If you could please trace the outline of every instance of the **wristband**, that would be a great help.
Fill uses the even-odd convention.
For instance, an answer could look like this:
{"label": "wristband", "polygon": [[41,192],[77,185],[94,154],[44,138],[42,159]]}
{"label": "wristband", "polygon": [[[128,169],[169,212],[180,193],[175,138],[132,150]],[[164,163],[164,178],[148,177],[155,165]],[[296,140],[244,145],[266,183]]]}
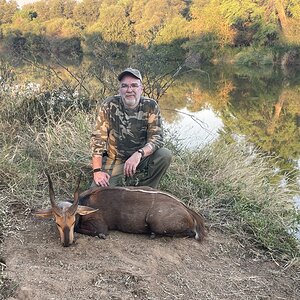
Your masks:
{"label": "wristband", "polygon": [[141,154],[141,158],[145,157],[144,156],[144,150],[142,148],[137,151],[137,152]]}
{"label": "wristband", "polygon": [[93,173],[100,172],[102,171],[102,168],[95,168],[94,170],[93,168]]}

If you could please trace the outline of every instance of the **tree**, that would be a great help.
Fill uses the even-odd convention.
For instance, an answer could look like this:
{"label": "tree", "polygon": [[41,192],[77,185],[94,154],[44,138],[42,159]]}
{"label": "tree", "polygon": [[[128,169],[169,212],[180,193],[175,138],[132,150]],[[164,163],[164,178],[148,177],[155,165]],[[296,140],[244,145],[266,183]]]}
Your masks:
{"label": "tree", "polygon": [[32,34],[39,35],[43,33],[43,27],[39,21],[35,16],[37,15],[36,12],[29,10],[30,11],[23,9],[21,10],[16,12],[13,18],[13,22],[5,27],[6,36],[9,32],[18,32],[23,34],[28,33]]}
{"label": "tree", "polygon": [[0,26],[3,24],[7,24],[12,22],[13,16],[16,12],[17,12],[18,8],[17,2],[13,0],[9,1],[4,0],[0,0]]}
{"label": "tree", "polygon": [[49,14],[51,18],[65,18],[69,19],[73,17],[73,11],[76,4],[76,0],[50,0],[52,1],[48,1],[49,6],[48,11],[49,9]]}
{"label": "tree", "polygon": [[78,3],[77,3],[75,7],[74,6],[73,17],[75,21],[79,22],[85,26],[89,25],[97,21],[98,18],[100,14],[99,9],[101,4],[101,0],[84,0]]}
{"label": "tree", "polygon": [[50,19],[49,9],[49,5],[48,0],[41,0],[39,1],[24,5],[22,8],[22,10],[34,11],[37,13],[37,17],[40,22],[46,21]]}
{"label": "tree", "polygon": [[134,36],[128,15],[127,14],[126,6],[120,5],[121,4],[107,5],[102,3],[100,10],[100,15],[98,21],[90,27],[87,31],[90,34],[97,32],[101,34],[104,40],[109,42],[130,43],[134,42]]}
{"label": "tree", "polygon": [[45,31],[46,35],[54,37],[67,38],[75,37],[79,37],[81,34],[81,29],[77,27],[77,23],[73,20],[71,19],[59,18],[55,18],[45,22],[44,21]]}
{"label": "tree", "polygon": [[199,38],[202,35],[208,35],[216,37],[218,41],[221,46],[228,45],[232,44],[235,34],[235,32],[231,26],[230,20],[222,14],[222,8],[220,4],[224,1],[215,0],[209,1],[199,0],[195,0],[190,8],[191,20],[189,24],[189,37],[195,39]]}
{"label": "tree", "polygon": [[185,7],[185,3],[180,0],[151,0],[145,1],[135,1],[133,4],[132,10],[130,14],[130,18],[133,24],[136,35],[136,43],[146,46],[148,46],[152,44],[157,34],[164,26],[168,21],[176,16],[180,16]]}
{"label": "tree", "polygon": [[176,40],[179,40],[186,39],[187,35],[187,31],[188,21],[184,18],[183,17],[178,15],[173,18],[169,19],[165,24],[158,32],[155,38],[154,42],[160,44],[169,44]]}
{"label": "tree", "polygon": [[283,36],[288,43],[300,44],[300,0],[287,0],[283,1],[275,0],[276,13],[280,22],[281,27]]}

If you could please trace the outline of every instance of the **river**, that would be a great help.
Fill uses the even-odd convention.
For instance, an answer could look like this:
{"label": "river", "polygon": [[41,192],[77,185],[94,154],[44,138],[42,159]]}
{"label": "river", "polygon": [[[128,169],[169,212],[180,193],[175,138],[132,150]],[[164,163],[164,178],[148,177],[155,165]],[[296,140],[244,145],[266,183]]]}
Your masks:
{"label": "river", "polygon": [[[259,148],[265,153],[275,155],[278,159],[279,165],[283,172],[290,171],[296,171],[295,179],[300,187],[300,70],[294,69],[284,70],[271,67],[260,69],[231,67],[225,66],[206,67],[205,72],[196,72],[183,75],[181,79],[171,87],[159,102],[162,109],[162,114],[166,122],[165,128],[173,133],[184,147],[195,149],[200,148],[213,141],[219,136],[220,132],[229,132],[237,137],[245,139]],[[295,195],[296,204],[300,209],[300,195]],[[175,108],[175,112],[169,108]],[[209,77],[204,75],[209,73]],[[179,96],[180,101],[176,100]]]}

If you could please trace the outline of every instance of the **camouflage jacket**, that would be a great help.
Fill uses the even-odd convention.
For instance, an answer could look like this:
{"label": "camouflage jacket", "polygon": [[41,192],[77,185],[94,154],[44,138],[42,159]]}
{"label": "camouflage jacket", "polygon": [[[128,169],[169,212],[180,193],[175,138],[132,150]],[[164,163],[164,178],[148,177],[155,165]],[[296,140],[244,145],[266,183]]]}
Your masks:
{"label": "camouflage jacket", "polygon": [[101,103],[97,117],[95,128],[92,134],[91,143],[92,155],[103,155],[103,151],[107,151],[108,156],[113,159],[119,159],[124,161],[130,157],[133,153],[147,144],[151,146],[154,151],[163,146],[163,142],[162,123],[160,111],[157,102],[151,98],[141,97],[139,104],[135,109],[126,109],[120,96],[113,96],[106,99]]}

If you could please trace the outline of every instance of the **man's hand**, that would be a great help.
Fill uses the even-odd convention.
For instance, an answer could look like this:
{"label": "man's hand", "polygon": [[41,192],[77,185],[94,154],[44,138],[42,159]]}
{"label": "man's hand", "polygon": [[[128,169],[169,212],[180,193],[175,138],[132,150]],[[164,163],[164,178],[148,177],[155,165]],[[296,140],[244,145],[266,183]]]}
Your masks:
{"label": "man's hand", "polygon": [[132,177],[136,172],[136,168],[140,162],[142,154],[138,152],[134,152],[131,157],[126,160],[124,167],[124,175],[128,177]]}
{"label": "man's hand", "polygon": [[99,171],[99,172],[94,173],[94,180],[97,185],[105,187],[109,186],[109,183],[110,175],[105,172],[103,172]]}

